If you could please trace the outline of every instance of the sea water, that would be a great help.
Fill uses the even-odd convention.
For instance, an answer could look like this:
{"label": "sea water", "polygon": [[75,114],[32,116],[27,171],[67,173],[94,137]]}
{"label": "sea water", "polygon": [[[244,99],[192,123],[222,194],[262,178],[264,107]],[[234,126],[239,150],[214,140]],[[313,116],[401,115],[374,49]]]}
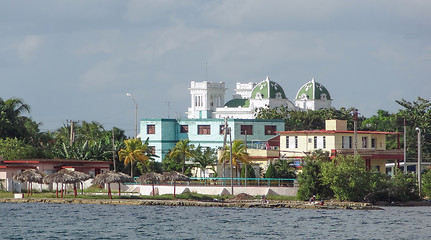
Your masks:
{"label": "sea water", "polygon": [[339,210],[293,209],[243,208],[199,207],[139,206],[111,205],[47,204],[41,203],[0,203],[0,239],[431,239],[431,207],[387,207],[382,210]]}

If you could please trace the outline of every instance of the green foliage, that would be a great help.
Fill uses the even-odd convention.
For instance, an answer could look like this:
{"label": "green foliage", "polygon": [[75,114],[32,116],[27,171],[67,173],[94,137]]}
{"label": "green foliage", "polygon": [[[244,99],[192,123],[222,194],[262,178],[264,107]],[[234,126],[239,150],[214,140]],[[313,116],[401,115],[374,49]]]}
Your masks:
{"label": "green foliage", "polygon": [[324,184],[329,185],[338,200],[346,201],[362,201],[367,194],[371,191],[370,172],[366,170],[364,162],[361,156],[357,155],[357,156],[350,155],[344,156],[341,155],[334,158],[332,162],[327,162],[322,165],[322,180]]}
{"label": "green foliage", "polygon": [[21,159],[37,158],[40,154],[38,150],[34,147],[32,145],[26,144],[21,140],[19,140],[16,138],[7,138],[5,139],[0,139],[0,156],[2,156],[4,160]]}
{"label": "green foliage", "polygon": [[[254,169],[251,165],[247,165],[247,178],[256,178],[256,175]],[[243,167],[241,171],[241,178],[245,178],[246,176],[246,167]]]}
{"label": "green foliage", "polygon": [[278,178],[284,178],[295,179],[296,177],[296,168],[293,163],[293,161],[284,160],[280,159],[277,159],[274,164],[274,166],[276,170],[276,174]]}
{"label": "green foliage", "polygon": [[[351,114],[354,108],[345,108],[343,107],[338,110],[334,108],[314,110],[303,111],[295,110],[291,111],[287,109],[287,107],[284,106],[280,107],[271,109],[267,108],[259,108],[255,110],[255,114],[257,119],[285,119],[285,130],[316,130],[325,129],[325,120],[333,119],[348,120],[348,129],[353,129],[353,120]],[[358,120],[359,126],[365,118],[361,116]]]}
{"label": "green foliage", "polygon": [[269,164],[266,172],[264,176],[266,178],[277,178],[278,176],[277,177],[277,172],[273,164],[272,163],[271,161],[270,164]]}
{"label": "green foliage", "polygon": [[193,145],[189,145],[190,141],[188,140],[180,140],[171,151],[169,155],[171,157],[181,157],[182,161],[181,173],[185,173],[185,163],[187,158],[192,158],[193,156],[193,151],[194,147]]}
{"label": "green foliage", "polygon": [[422,188],[421,190],[424,195],[428,197],[428,199],[431,199],[431,170],[429,170],[423,174],[422,177]]}
{"label": "green foliage", "polygon": [[419,200],[419,194],[416,175],[411,173],[405,174],[399,170],[398,169],[394,177],[391,182],[390,191],[389,189],[390,196],[390,200],[393,201],[399,201],[404,202],[408,201]]}
{"label": "green foliage", "polygon": [[417,159],[417,133],[415,129],[417,127],[421,128],[422,138],[422,159],[431,159],[431,102],[422,98],[418,97],[416,101],[410,102],[403,99],[396,102],[403,107],[397,115],[400,120],[398,122],[402,127],[402,120],[405,119],[407,124],[407,153],[408,159]]}
{"label": "green foliage", "polygon": [[193,156],[193,161],[198,164],[198,165],[201,170],[201,174],[205,172],[207,167],[216,165],[217,161],[217,159],[216,150],[211,148],[203,148],[199,145],[196,149],[194,149],[192,154]]}
{"label": "green foliage", "polygon": [[227,147],[226,151],[224,151],[221,159],[220,160],[222,164],[224,160],[226,162],[224,163],[229,163],[230,159],[231,153],[232,152],[232,164],[237,170],[237,176],[240,176],[241,170],[241,164],[247,165],[250,164],[249,159],[248,161],[249,155],[248,153],[247,153],[245,144],[243,140],[239,139],[232,141],[232,150],[230,146],[227,146]]}
{"label": "green foliage", "polygon": [[316,195],[317,199],[329,198],[333,196],[332,191],[329,186],[323,183],[322,178],[322,166],[323,162],[319,159],[312,156],[308,156],[304,161],[305,164],[302,167],[302,173],[299,174],[298,177],[299,188],[298,189],[297,196],[299,200],[308,200],[311,196]]}

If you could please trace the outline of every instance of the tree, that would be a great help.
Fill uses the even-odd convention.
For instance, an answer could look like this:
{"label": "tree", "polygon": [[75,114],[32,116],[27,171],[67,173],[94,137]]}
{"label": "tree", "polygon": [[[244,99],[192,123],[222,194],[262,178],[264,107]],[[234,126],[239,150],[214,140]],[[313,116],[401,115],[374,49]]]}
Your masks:
{"label": "tree", "polygon": [[148,141],[146,142],[147,144],[143,144],[141,140],[139,139],[129,139],[124,141],[125,145],[125,149],[121,149],[118,154],[119,154],[119,159],[124,161],[124,165],[130,164],[131,168],[131,174],[130,174],[133,180],[133,168],[134,162],[140,161],[141,162],[145,164],[149,161],[149,157],[147,154],[148,145]]}
{"label": "tree", "polygon": [[21,115],[30,112],[30,106],[24,103],[23,99],[17,98],[11,98],[4,101],[1,97],[0,99],[0,138],[15,138],[22,139],[28,135],[27,130],[24,124],[31,119]]}
{"label": "tree", "polygon": [[20,159],[24,159],[33,158],[37,156],[38,156],[38,151],[34,146],[27,144],[26,144],[21,140],[16,139],[18,138],[7,138],[5,139],[0,139],[0,156],[2,156],[5,160]]}
{"label": "tree", "polygon": [[422,179],[422,191],[424,195],[428,197],[428,199],[431,199],[431,170],[428,170],[427,172],[423,174]]}
{"label": "tree", "polygon": [[241,163],[246,165],[250,164],[249,160],[248,159],[249,155],[246,151],[246,147],[243,140],[237,139],[232,142],[232,149],[231,148],[230,146],[225,146],[227,147],[226,151],[224,151],[221,159],[220,160],[222,164],[223,160],[225,163],[229,163],[230,159],[230,155],[231,151],[232,151],[232,165],[236,167],[237,171],[237,176],[240,176],[240,172],[241,168],[240,165]]}
{"label": "tree", "polygon": [[[246,167],[242,168],[241,173],[241,178],[256,178],[256,175],[254,169],[252,165],[247,165]],[[247,175],[246,177],[246,173],[247,171]]]}
{"label": "tree", "polygon": [[422,157],[427,160],[431,159],[431,101],[418,97],[416,101],[410,102],[403,99],[399,101],[395,101],[404,108],[398,112],[399,123],[402,126],[401,120],[406,120],[407,126],[407,155],[412,159],[416,158],[417,154],[417,133],[415,129],[417,127],[421,129],[422,135]]}
{"label": "tree", "polygon": [[209,166],[214,166],[217,162],[217,158],[215,149],[209,148],[203,148],[199,145],[193,152],[193,154],[194,162],[198,163],[199,167],[201,170],[201,175],[202,173],[205,175],[206,168]]}
{"label": "tree", "polygon": [[329,185],[325,184],[322,179],[322,164],[328,161],[328,156],[320,152],[313,152],[312,154],[304,158],[304,162],[302,166],[302,172],[298,176],[298,180],[299,186],[297,194],[298,199],[303,200],[308,200],[311,196],[315,195],[319,199],[325,198],[329,198],[333,196],[333,192]]}
{"label": "tree", "polygon": [[264,177],[267,178],[277,178],[278,176],[277,177],[277,172],[273,164],[272,163],[271,161],[268,166],[267,171],[265,173]]}
{"label": "tree", "polygon": [[172,159],[172,157],[180,156],[182,160],[182,171],[181,171],[184,175],[185,170],[185,166],[186,158],[190,158],[193,157],[193,151],[194,147],[193,145],[189,145],[190,141],[188,140],[180,140],[171,151],[169,155]]}
{"label": "tree", "polygon": [[343,201],[362,201],[368,193],[372,192],[372,187],[370,179],[370,171],[367,171],[362,157],[358,155],[357,156],[349,155],[341,155],[336,157],[330,162],[324,163],[322,166],[322,180],[325,185],[329,185],[337,199]]}
{"label": "tree", "polygon": [[[286,106],[282,106],[271,109],[262,107],[255,110],[255,115],[257,119],[284,119],[285,123],[285,130],[316,130],[325,129],[325,120],[334,119],[347,120],[347,125],[349,129],[353,129],[353,124],[352,111],[356,108],[345,108],[343,107],[338,110],[334,108],[314,110],[308,110],[304,111],[298,110],[288,110]],[[365,117],[361,116],[358,120],[359,126]]]}
{"label": "tree", "polygon": [[280,178],[292,179],[296,178],[296,167],[294,166],[292,161],[277,159],[274,164],[274,165],[276,172],[277,177]]}

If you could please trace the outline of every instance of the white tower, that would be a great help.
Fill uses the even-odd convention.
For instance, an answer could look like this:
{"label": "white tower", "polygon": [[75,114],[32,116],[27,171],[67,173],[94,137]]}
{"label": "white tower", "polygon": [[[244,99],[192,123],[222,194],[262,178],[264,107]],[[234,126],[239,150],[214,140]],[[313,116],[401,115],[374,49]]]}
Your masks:
{"label": "white tower", "polygon": [[206,81],[202,82],[191,81],[191,87],[189,88],[191,96],[191,106],[188,110],[187,114],[189,119],[196,119],[211,118],[213,113],[217,107],[222,107],[224,104],[224,98],[226,90],[224,82],[216,83]]}

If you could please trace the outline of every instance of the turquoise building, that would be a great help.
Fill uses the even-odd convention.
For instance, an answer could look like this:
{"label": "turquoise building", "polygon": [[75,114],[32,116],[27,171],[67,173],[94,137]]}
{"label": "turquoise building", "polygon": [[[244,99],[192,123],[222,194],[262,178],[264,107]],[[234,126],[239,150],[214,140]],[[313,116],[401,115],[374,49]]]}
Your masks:
{"label": "turquoise building", "polygon": [[149,139],[149,145],[154,149],[154,153],[158,156],[157,161],[161,161],[170,150],[181,140],[189,140],[192,145],[205,147],[220,148],[224,145],[224,130],[225,118],[231,130],[233,140],[238,139],[247,140],[247,148],[265,148],[267,141],[276,135],[276,131],[284,131],[284,120],[264,120],[256,119],[255,110],[261,108],[274,108],[283,106],[290,110],[301,110],[325,108],[330,108],[332,100],[327,89],[313,79],[302,87],[297,94],[295,105],[288,99],[281,85],[271,80],[267,78],[259,83],[237,83],[233,99],[225,102],[225,94],[226,88],[224,82],[198,82],[192,81],[189,89],[191,97],[191,103],[188,109],[186,119],[142,119],[140,123],[140,138],[144,140]]}
{"label": "turquoise building", "polygon": [[[153,152],[157,155],[156,161],[162,161],[165,156],[176,144],[179,140],[189,140],[191,144],[196,146],[200,145],[204,147],[219,148],[223,146],[224,142],[224,119],[142,119],[140,125],[140,138],[144,140],[149,138],[149,146],[153,148]],[[284,120],[238,119],[227,119],[227,123],[231,130],[232,140],[239,139],[246,140],[249,148],[265,148],[266,141],[275,136],[277,131],[284,131]],[[229,135],[227,135],[227,144],[229,144]]]}

